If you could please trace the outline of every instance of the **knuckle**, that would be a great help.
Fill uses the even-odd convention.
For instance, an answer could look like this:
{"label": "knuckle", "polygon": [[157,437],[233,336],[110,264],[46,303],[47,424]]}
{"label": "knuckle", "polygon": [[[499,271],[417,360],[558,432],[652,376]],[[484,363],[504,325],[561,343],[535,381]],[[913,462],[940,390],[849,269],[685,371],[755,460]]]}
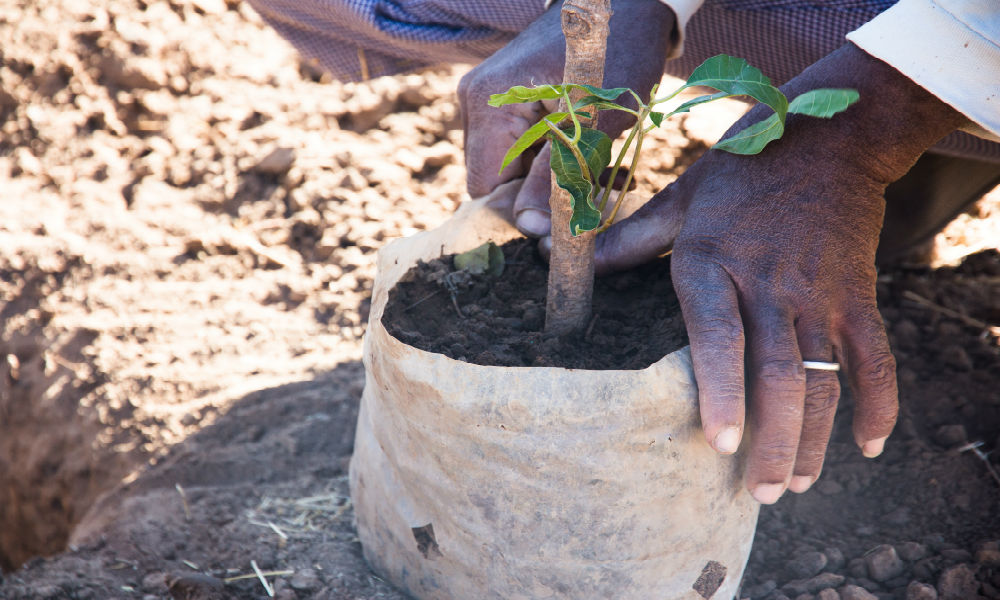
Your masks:
{"label": "knuckle", "polygon": [[457,93],[459,100],[464,102],[469,96],[478,86],[477,84],[480,79],[479,74],[479,70],[474,68],[461,77],[456,88]]}
{"label": "knuckle", "polygon": [[865,357],[859,362],[854,370],[859,382],[876,393],[890,392],[895,390],[896,372],[896,362],[890,351],[880,351]]}
{"label": "knuckle", "polygon": [[738,343],[742,344],[744,332],[742,325],[739,321],[724,317],[704,318],[695,323],[688,325],[689,337],[701,340],[712,340],[712,344],[723,343],[729,345]]}
{"label": "knuckle", "polygon": [[677,260],[681,265],[685,265],[692,261],[695,263],[708,260],[715,262],[723,255],[724,249],[723,240],[718,236],[702,234],[680,236],[674,245],[674,252]]}
{"label": "knuckle", "polygon": [[805,368],[800,361],[773,359],[764,361],[758,366],[757,373],[759,378],[768,382],[769,384],[782,386],[786,385],[798,387],[804,385],[806,378]]}

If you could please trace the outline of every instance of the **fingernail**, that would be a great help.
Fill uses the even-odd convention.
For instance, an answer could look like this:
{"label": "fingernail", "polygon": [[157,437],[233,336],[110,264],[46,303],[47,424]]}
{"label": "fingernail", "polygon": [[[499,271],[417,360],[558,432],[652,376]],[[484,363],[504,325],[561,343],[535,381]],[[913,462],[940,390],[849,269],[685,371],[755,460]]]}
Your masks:
{"label": "fingernail", "polygon": [[519,230],[527,235],[534,237],[542,237],[548,235],[551,227],[551,218],[549,214],[535,209],[525,209],[518,214],[516,218],[516,226]]}
{"label": "fingernail", "polygon": [[717,434],[713,443],[714,448],[719,452],[725,454],[731,454],[736,452],[739,446],[741,434],[740,429],[736,427],[729,427]]}
{"label": "fingernail", "polygon": [[883,452],[884,446],[888,436],[868,441],[862,447],[862,453],[867,458],[873,458],[878,456]]}
{"label": "fingernail", "polygon": [[761,504],[773,504],[780,498],[784,490],[784,484],[760,484],[751,491],[752,496]]}
{"label": "fingernail", "polygon": [[815,480],[812,476],[793,476],[790,481],[788,488],[791,491],[795,493],[803,493],[811,487]]}

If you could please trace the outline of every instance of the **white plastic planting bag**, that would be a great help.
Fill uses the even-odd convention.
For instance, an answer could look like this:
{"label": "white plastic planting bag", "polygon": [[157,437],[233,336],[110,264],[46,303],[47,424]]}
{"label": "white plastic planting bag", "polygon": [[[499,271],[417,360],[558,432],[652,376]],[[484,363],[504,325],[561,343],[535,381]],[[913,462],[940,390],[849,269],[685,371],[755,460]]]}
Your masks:
{"label": "white plastic planting bag", "polygon": [[492,599],[731,599],[736,592],[752,542],[758,507],[742,486],[742,460],[716,454],[701,433],[694,380],[686,347],[637,372],[479,366],[416,349],[391,337],[380,322],[390,289],[415,262],[470,249],[488,240],[501,244],[519,235],[494,209],[510,203],[516,188],[508,185],[489,198],[468,203],[442,228],[391,243],[381,251],[364,354],[366,377],[350,471],[351,490],[364,556],[376,572],[416,598],[465,600]]}

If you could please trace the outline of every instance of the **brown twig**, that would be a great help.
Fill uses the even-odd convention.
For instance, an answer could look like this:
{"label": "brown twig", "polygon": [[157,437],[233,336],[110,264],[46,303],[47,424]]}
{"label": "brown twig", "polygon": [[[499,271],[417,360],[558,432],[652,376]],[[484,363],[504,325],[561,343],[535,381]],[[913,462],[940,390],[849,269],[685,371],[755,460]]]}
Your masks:
{"label": "brown twig", "polygon": [[1000,476],[989,460],[988,457],[988,453],[982,451],[980,448],[984,443],[980,441],[969,443],[957,449],[960,454],[971,450],[985,465],[988,471],[995,481],[1000,485]]}
{"label": "brown twig", "polygon": [[909,290],[903,290],[903,297],[933,311],[958,320],[971,327],[990,332],[996,335],[1000,335],[1000,327],[995,326],[952,309],[938,304],[916,293]]}
{"label": "brown twig", "polygon": [[414,308],[425,301],[433,297],[442,291],[439,289],[427,295],[413,303],[403,309],[403,312],[406,312]]}

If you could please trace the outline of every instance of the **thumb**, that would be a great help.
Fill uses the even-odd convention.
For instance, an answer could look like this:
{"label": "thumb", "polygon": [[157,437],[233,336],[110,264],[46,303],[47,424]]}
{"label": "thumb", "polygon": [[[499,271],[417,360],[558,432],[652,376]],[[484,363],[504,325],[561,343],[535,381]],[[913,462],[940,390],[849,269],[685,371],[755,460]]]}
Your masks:
{"label": "thumb", "polygon": [[657,194],[628,218],[614,224],[606,231],[597,237],[595,253],[595,272],[599,275],[630,269],[649,261],[670,251],[683,223],[687,203],[683,198],[677,185],[671,185]]}
{"label": "thumb", "polygon": [[551,142],[547,142],[532,163],[526,178],[515,200],[513,208],[513,214],[515,225],[521,232],[530,237],[541,237],[550,235],[551,225],[551,212],[549,204],[551,189],[551,172],[549,162],[551,150]]}

